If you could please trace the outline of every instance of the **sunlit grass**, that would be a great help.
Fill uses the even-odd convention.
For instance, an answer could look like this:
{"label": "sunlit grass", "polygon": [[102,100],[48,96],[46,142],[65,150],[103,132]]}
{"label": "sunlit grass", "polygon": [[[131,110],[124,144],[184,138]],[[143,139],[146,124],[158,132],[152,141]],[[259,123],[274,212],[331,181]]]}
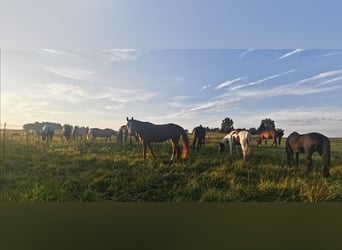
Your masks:
{"label": "sunlit grass", "polygon": [[269,146],[255,147],[256,142],[252,141],[252,150],[245,163],[241,161],[242,154],[230,156],[228,152],[218,155],[217,145],[224,134],[209,133],[205,148],[199,151],[191,151],[189,159],[181,159],[176,162],[170,162],[171,152],[171,146],[169,142],[152,144],[158,159],[153,159],[149,151],[146,161],[142,161],[142,146],[138,144],[105,143],[100,141],[94,143],[82,142],[74,142],[68,143],[57,140],[50,144],[17,138],[7,140],[1,168],[0,185],[1,189],[0,200],[4,202],[15,201],[24,202],[47,201],[158,201],[181,202],[190,201],[203,202],[250,201],[299,202],[342,201],[342,139],[332,139],[331,178],[323,178],[320,158],[317,154],[313,156],[314,164],[314,169],[308,174],[305,166],[304,157],[300,158],[300,168],[289,168],[286,161],[284,144],[277,148],[273,148]]}

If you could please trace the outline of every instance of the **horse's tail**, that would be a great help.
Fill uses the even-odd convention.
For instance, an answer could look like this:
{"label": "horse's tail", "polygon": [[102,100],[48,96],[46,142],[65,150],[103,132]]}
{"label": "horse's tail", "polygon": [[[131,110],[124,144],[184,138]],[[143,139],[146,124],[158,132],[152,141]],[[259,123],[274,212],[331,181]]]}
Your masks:
{"label": "horse's tail", "polygon": [[331,151],[330,148],[330,140],[327,138],[324,139],[322,146],[322,151],[323,169],[323,173],[325,177],[331,176],[330,175],[329,171]]}
{"label": "horse's tail", "polygon": [[188,157],[189,155],[189,140],[187,134],[183,128],[181,130],[181,134],[183,139],[184,145],[181,157],[183,159]]}

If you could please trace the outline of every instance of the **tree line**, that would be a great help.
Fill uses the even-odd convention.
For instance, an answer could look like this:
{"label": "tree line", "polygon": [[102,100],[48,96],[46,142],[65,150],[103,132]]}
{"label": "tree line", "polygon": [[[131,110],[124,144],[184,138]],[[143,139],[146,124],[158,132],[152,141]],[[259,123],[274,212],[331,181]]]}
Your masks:
{"label": "tree line", "polygon": [[[284,131],[284,130],[280,128],[276,128],[275,121],[269,118],[264,118],[266,119],[262,119],[260,124],[258,128],[253,127],[248,129],[244,128],[241,129],[248,130],[251,134],[255,135],[259,134],[264,131],[269,130],[271,130]],[[221,124],[221,128],[212,128],[206,127],[207,132],[208,131],[217,132],[221,132],[228,133],[235,128],[233,125],[234,123],[232,119],[228,117],[227,117],[223,119]]]}

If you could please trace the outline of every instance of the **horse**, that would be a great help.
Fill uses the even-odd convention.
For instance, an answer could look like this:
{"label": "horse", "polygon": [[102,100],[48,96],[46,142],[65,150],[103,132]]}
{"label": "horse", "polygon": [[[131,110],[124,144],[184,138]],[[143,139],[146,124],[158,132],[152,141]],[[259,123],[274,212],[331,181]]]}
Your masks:
{"label": "horse", "polygon": [[72,135],[74,139],[74,140],[78,140],[78,138],[85,139],[87,138],[87,135],[89,131],[89,127],[82,127],[76,126],[73,128]]}
{"label": "horse", "polygon": [[[202,147],[204,147],[205,141],[206,132],[204,126],[203,128],[201,124],[200,126],[194,128],[192,132],[192,133],[194,137],[192,145],[192,149],[195,149],[196,143],[197,141],[197,150],[198,150]],[[197,140],[198,138],[198,142]]]}
{"label": "horse", "polygon": [[97,137],[103,137],[105,138],[105,142],[107,142],[109,138],[109,141],[111,141],[111,136],[116,136],[117,134],[117,132],[112,129],[106,128],[107,129],[91,128],[88,133],[87,138],[88,141],[91,138],[92,143],[96,138]]}
{"label": "horse", "polygon": [[262,142],[262,140],[265,140],[265,145],[267,145],[267,139],[273,139],[273,143],[272,143],[271,147],[277,147],[277,138],[278,140],[278,145],[280,145],[281,139],[281,138],[284,134],[283,130],[277,130],[279,131],[273,130],[266,130],[268,131],[263,131],[259,136],[257,140],[257,146],[260,146]]}
{"label": "horse", "polygon": [[72,137],[73,126],[68,124],[64,124],[62,128],[64,138],[68,141],[69,141],[73,138]]}
{"label": "horse", "polygon": [[162,142],[171,139],[172,143],[172,153],[170,161],[171,161],[175,158],[178,159],[180,154],[180,150],[179,141],[182,135],[184,145],[181,157],[183,159],[189,157],[189,142],[188,137],[184,129],[180,126],[176,124],[171,123],[159,125],[154,124],[149,122],[145,122],[133,119],[133,118],[129,119],[126,117],[127,125],[129,134],[133,136],[136,135],[138,136],[143,145],[143,159],[145,162],[146,156],[146,148],[149,148],[153,157],[156,158],[151,146],[151,142]]}
{"label": "horse", "polygon": [[43,127],[40,133],[41,136],[43,141],[50,142],[52,141],[53,136],[55,132],[54,133],[54,128],[53,126],[48,124],[48,125],[43,126]]}
{"label": "horse", "polygon": [[[309,172],[312,167],[312,156],[314,152],[318,152],[322,159],[323,163],[323,177],[330,177],[329,169],[330,161],[330,142],[329,138],[319,133],[300,134],[296,132],[292,132],[288,137],[286,141],[286,152],[287,156],[288,164],[295,163],[296,167],[298,167],[298,159],[300,153],[305,153],[306,157],[307,165],[307,171]],[[294,158],[294,153],[295,155],[295,161]]]}
{"label": "horse", "polygon": [[119,131],[117,136],[117,140],[123,143],[124,142],[126,142],[128,137],[128,130],[127,125],[122,125],[119,129]]}
{"label": "horse", "polygon": [[284,135],[284,130],[281,129],[277,129],[276,132],[276,136],[278,139],[278,145],[282,144],[281,143],[281,140]]}
{"label": "horse", "polygon": [[242,150],[243,156],[243,161],[244,163],[246,157],[250,152],[250,146],[252,139],[252,134],[249,132],[245,130],[233,130],[223,138],[219,144],[219,153],[222,153],[225,149],[225,147],[229,145],[230,151],[230,155],[232,155],[232,149],[233,144],[236,145],[240,145]]}

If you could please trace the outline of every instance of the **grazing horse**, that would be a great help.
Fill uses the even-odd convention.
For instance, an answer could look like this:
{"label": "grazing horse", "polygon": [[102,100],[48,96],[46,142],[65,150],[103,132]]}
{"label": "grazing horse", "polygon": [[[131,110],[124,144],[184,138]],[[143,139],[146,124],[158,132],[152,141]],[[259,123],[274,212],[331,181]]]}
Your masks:
{"label": "grazing horse", "polygon": [[201,124],[200,126],[194,128],[192,132],[192,133],[194,137],[192,145],[192,149],[195,149],[196,143],[197,141],[197,150],[198,150],[202,147],[204,147],[205,141],[206,132],[204,126],[203,128]]}
{"label": "grazing horse", "polygon": [[128,130],[127,125],[123,125],[119,128],[119,132],[117,136],[117,140],[123,143],[124,142],[126,142],[128,137]]}
{"label": "grazing horse", "polygon": [[224,151],[225,147],[229,145],[230,151],[230,155],[232,155],[232,151],[233,145],[241,145],[242,152],[243,154],[243,161],[244,163],[246,157],[250,152],[250,146],[252,139],[252,134],[249,132],[245,130],[233,130],[223,138],[219,144],[219,153],[221,153]]}
{"label": "grazing horse", "polygon": [[53,126],[48,124],[48,125],[43,126],[42,131],[40,133],[43,141],[51,142],[54,134],[55,132],[54,133],[54,128]]}
{"label": "grazing horse", "polygon": [[280,145],[281,139],[281,138],[284,134],[283,130],[275,131],[277,130],[266,130],[268,131],[263,131],[259,136],[257,140],[257,146],[260,146],[263,140],[265,140],[265,145],[267,145],[267,139],[273,139],[273,143],[272,143],[271,147],[277,147],[277,138],[278,140],[278,145]]}
{"label": "grazing horse", "polygon": [[111,136],[116,136],[117,134],[117,132],[112,129],[106,128],[107,129],[91,128],[88,133],[87,138],[88,141],[91,138],[92,143],[96,138],[97,137],[103,137],[105,138],[105,142],[107,142],[109,138],[109,141],[111,141]]}
{"label": "grazing horse", "polygon": [[146,160],[146,148],[149,148],[153,157],[156,158],[153,151],[151,146],[151,142],[162,142],[171,139],[172,143],[172,155],[170,160],[173,161],[174,157],[178,158],[180,154],[180,150],[179,141],[181,136],[182,136],[184,144],[183,150],[181,156],[183,159],[188,157],[189,153],[189,142],[188,137],[184,129],[180,126],[172,123],[159,125],[153,124],[149,122],[145,122],[137,120],[127,118],[127,125],[129,134],[138,136],[143,145],[143,159]]}
{"label": "grazing horse", "polygon": [[72,137],[73,126],[68,124],[64,124],[62,128],[64,138],[68,141],[69,141],[73,138]]}
{"label": "grazing horse", "polygon": [[78,138],[85,139],[87,138],[87,135],[89,131],[89,127],[83,127],[75,126],[72,132],[72,137],[73,135],[74,140],[78,140]]}
{"label": "grazing horse", "polygon": [[[330,176],[329,170],[330,160],[330,140],[325,136],[319,133],[298,134],[297,132],[292,132],[288,137],[286,141],[286,151],[288,162],[288,164],[295,163],[296,167],[298,167],[298,163],[299,153],[305,153],[306,157],[307,165],[307,171],[310,171],[312,167],[312,154],[317,151],[321,157],[323,161],[323,173],[324,177]],[[294,159],[294,153],[295,155],[295,162]]]}

